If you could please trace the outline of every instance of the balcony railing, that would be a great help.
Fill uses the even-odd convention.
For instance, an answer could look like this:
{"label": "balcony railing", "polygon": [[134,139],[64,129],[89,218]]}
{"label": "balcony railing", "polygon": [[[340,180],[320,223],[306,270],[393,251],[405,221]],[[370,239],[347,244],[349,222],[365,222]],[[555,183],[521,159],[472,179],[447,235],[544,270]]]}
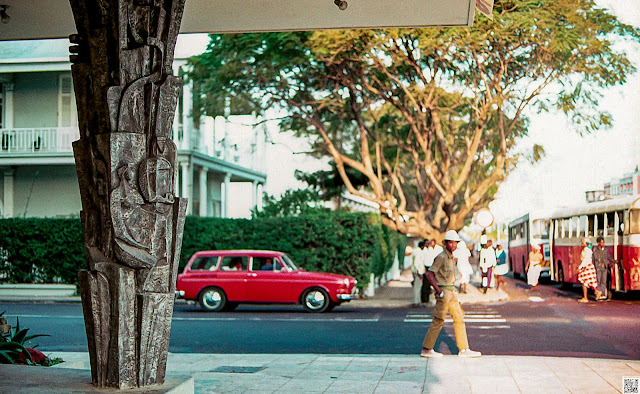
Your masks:
{"label": "balcony railing", "polygon": [[[72,153],[72,142],[79,139],[79,129],[75,127],[52,127],[50,128],[22,128],[0,129],[0,157],[11,154],[44,155],[51,153],[66,152]],[[177,125],[173,131],[173,139],[179,149],[185,149],[197,151],[244,167],[263,171],[265,166],[263,146],[258,147],[255,142],[237,141],[233,144],[226,144],[222,141],[201,141],[198,132],[185,133],[181,125]]]}
{"label": "balcony railing", "polygon": [[79,131],[77,127],[52,127],[50,128],[24,128],[0,129],[0,155],[8,153],[33,153],[72,152],[72,142],[79,139]]}

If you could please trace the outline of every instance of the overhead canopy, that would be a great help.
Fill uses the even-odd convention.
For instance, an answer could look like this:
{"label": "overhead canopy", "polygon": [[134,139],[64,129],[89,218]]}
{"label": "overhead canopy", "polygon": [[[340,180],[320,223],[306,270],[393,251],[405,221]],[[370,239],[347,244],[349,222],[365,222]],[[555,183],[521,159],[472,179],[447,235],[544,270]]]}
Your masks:
{"label": "overhead canopy", "polygon": [[[399,27],[472,26],[476,0],[347,0],[348,6],[346,10],[340,10],[332,0],[187,0],[181,26],[181,33],[217,33],[354,28]],[[10,5],[6,12],[11,18],[9,23],[0,23],[0,40],[38,39],[67,37],[76,31],[69,0],[0,0],[0,4]]]}

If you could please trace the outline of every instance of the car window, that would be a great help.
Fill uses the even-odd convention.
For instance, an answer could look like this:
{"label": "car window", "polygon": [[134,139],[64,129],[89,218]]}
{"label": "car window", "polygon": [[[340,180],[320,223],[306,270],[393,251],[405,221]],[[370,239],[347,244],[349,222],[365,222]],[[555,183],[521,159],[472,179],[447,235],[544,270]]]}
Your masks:
{"label": "car window", "polygon": [[191,270],[216,270],[217,264],[219,257],[217,256],[200,256],[202,257],[197,257],[194,261],[191,266]]}
{"label": "car window", "polygon": [[285,264],[288,268],[289,271],[295,271],[299,269],[291,259],[288,255],[284,254],[281,257]]}
{"label": "car window", "polygon": [[283,267],[281,262],[275,257],[253,257],[252,262],[252,271],[281,271]]}
{"label": "car window", "polygon": [[246,271],[247,269],[249,257],[247,256],[223,256],[220,270],[225,271]]}

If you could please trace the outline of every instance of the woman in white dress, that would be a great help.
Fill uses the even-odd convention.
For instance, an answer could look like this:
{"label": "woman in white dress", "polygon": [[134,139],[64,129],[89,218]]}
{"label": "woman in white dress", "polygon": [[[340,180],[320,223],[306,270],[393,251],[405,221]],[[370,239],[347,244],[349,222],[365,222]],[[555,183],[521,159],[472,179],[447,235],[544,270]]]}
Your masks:
{"label": "woman in white dress", "polygon": [[453,253],[453,256],[456,262],[456,266],[459,274],[460,292],[465,293],[467,292],[467,285],[473,272],[472,268],[469,261],[471,254],[464,241],[460,241],[456,249]]}
{"label": "woman in white dress", "polygon": [[538,244],[532,242],[530,245],[529,259],[526,266],[525,270],[527,273],[527,279],[528,283],[531,287],[528,291],[534,291],[538,283],[542,267],[543,256],[541,252]]}

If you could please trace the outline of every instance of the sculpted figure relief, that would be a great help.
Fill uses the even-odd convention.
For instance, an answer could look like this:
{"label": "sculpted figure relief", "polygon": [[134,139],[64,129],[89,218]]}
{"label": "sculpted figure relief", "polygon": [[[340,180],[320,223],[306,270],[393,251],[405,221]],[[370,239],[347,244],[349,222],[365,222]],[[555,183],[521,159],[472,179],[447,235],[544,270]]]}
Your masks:
{"label": "sculpted figure relief", "polygon": [[74,145],[82,202],[82,219],[88,270],[80,272],[79,277],[91,361],[92,377],[94,385],[127,388],[163,383],[164,379],[177,271],[187,202],[173,194],[177,177],[176,146],[170,138],[173,119],[182,81],[172,75],[173,53],[185,0],[70,0],[78,33],[72,36],[71,58],[81,137]]}

